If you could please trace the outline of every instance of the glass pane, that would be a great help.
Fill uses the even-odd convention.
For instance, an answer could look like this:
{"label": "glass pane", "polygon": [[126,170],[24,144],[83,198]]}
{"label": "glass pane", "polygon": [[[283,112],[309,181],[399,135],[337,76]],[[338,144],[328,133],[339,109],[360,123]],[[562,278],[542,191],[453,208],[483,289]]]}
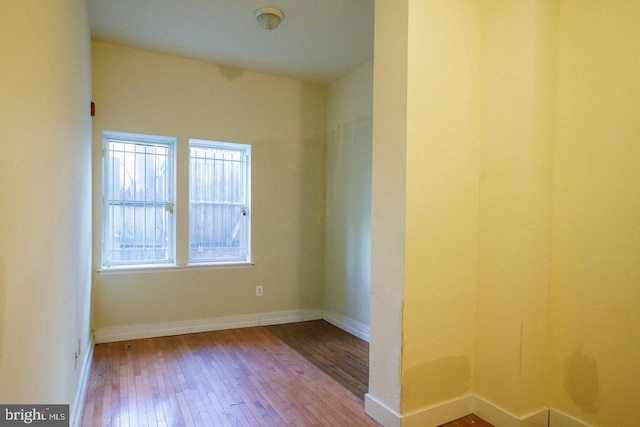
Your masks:
{"label": "glass pane", "polygon": [[242,209],[236,206],[193,204],[190,217],[191,226],[191,258],[196,259],[219,259],[223,260],[234,259],[244,259],[246,249],[245,244],[246,216],[242,215]]}
{"label": "glass pane", "polygon": [[105,147],[105,184],[104,265],[158,262],[172,262],[172,218],[165,208],[165,203],[171,203],[171,182],[172,148],[169,144],[157,145],[117,140],[109,140]]}
{"label": "glass pane", "polygon": [[190,259],[194,261],[234,261],[246,260],[248,256],[248,235],[249,219],[247,215],[248,195],[246,191],[248,175],[248,149],[242,148],[236,149],[217,146],[205,147],[191,145],[190,164]]}

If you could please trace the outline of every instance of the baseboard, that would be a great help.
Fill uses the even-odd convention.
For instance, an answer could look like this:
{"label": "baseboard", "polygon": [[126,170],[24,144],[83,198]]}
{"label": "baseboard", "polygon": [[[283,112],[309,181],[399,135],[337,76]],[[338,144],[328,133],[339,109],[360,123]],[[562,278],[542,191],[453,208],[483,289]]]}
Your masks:
{"label": "baseboard", "polygon": [[472,410],[474,414],[491,424],[503,427],[520,427],[521,420],[517,417],[507,411],[480,397],[475,394]]}
{"label": "baseboard", "polygon": [[82,416],[84,411],[86,398],[89,386],[89,384],[93,359],[94,343],[93,337],[91,337],[88,346],[88,350],[82,359],[81,372],[77,389],[73,404],[71,407],[70,422],[70,426],[75,427],[80,426],[82,421]]}
{"label": "baseboard", "polygon": [[369,326],[347,317],[334,312],[329,311],[325,309],[322,314],[323,319],[337,327],[365,341],[369,342],[370,334]]}
{"label": "baseboard", "polygon": [[105,328],[94,329],[94,339],[96,344],[137,339],[177,335],[228,329],[279,324],[322,319],[322,309],[305,309],[290,311],[261,313],[255,314],[173,322]]}
{"label": "baseboard", "polygon": [[365,412],[385,427],[435,427],[456,420],[472,413],[492,424],[499,427],[589,427],[578,420],[556,410],[544,408],[525,416],[519,417],[479,396],[470,394],[453,400],[400,415],[386,406],[370,394],[365,395]]}
{"label": "baseboard", "polygon": [[554,409],[542,409],[524,417],[517,417],[505,410],[476,395],[474,398],[473,413],[491,424],[502,427],[589,427],[588,425],[572,417]]}
{"label": "baseboard", "polygon": [[401,415],[381,402],[368,392],[365,396],[365,412],[384,427],[436,427],[465,416],[471,414],[475,396],[469,395],[433,406],[426,408],[414,411]]}
{"label": "baseboard", "polygon": [[522,418],[521,427],[550,427],[549,420],[549,409],[544,409],[539,411],[528,416]]}
{"label": "baseboard", "polygon": [[588,424],[586,424],[577,419],[570,416],[559,411],[554,409],[549,409],[549,427],[588,427]]}
{"label": "baseboard", "polygon": [[402,416],[401,427],[435,427],[463,417],[472,413],[474,398],[471,394],[460,398],[455,399],[429,407],[410,412]]}
{"label": "baseboard", "polygon": [[395,411],[387,406],[368,392],[365,396],[365,413],[371,417],[383,426],[386,427],[401,427],[401,416]]}
{"label": "baseboard", "polygon": [[502,427],[548,427],[549,411],[545,408],[523,417],[519,417],[479,396],[474,394],[473,413],[491,424]]}

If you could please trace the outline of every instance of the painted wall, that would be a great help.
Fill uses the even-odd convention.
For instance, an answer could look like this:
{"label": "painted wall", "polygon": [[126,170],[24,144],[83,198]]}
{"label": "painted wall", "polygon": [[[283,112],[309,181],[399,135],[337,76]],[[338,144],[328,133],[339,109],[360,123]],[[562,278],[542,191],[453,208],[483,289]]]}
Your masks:
{"label": "painted wall", "polygon": [[373,91],[372,201],[371,272],[369,390],[365,400],[366,411],[380,419],[390,413],[393,420],[400,412],[401,394],[402,313],[404,276],[406,152],[407,125],[407,22],[408,0],[377,0],[375,4],[375,25]]}
{"label": "painted wall", "polygon": [[[252,144],[252,246],[255,265],[247,268],[113,275],[94,274],[94,325],[96,329],[119,326],[181,321],[322,307],[324,216],[324,163],[326,120],[326,87],[242,70],[220,67],[213,64],[95,41],[92,46],[93,64],[93,96],[97,112],[94,122],[94,236],[100,236],[100,161],[101,133],[105,130],[171,136],[177,137],[177,262],[186,265],[188,229],[188,138],[195,138]],[[93,249],[94,269],[99,268],[100,242],[96,239]],[[258,283],[264,285],[264,297],[255,297],[255,287]]]}
{"label": "painted wall", "polygon": [[[546,407],[594,426],[633,425],[640,416],[636,398],[640,393],[640,195],[640,128],[637,121],[640,111],[640,57],[638,53],[640,4],[624,1],[537,0],[514,2],[505,0],[396,2],[377,0],[374,69],[372,303],[371,389],[367,411],[390,425],[428,424],[438,405],[460,402],[470,393],[494,405],[492,415],[515,424]],[[545,412],[527,422],[546,422]],[[390,385],[388,393],[381,389],[382,378]],[[395,394],[400,377],[401,396]],[[396,311],[403,306],[400,322]]]}
{"label": "painted wall", "polygon": [[547,353],[548,304],[551,275],[551,222],[555,120],[556,21],[557,9],[555,1],[537,0],[524,1],[493,0],[484,2],[483,12],[482,97],[482,124],[480,157],[479,250],[474,390],[479,396],[498,405],[519,418],[546,407],[548,378]]}
{"label": "painted wall", "polygon": [[363,64],[328,87],[327,104],[326,190],[325,265],[323,299],[325,310],[337,314],[368,328],[371,269],[371,198],[373,61]]}
{"label": "painted wall", "polygon": [[402,412],[409,412],[464,395],[472,390],[472,373],[474,346],[475,300],[477,273],[478,188],[477,184],[480,107],[479,41],[481,4],[475,1],[460,0],[456,1],[409,1],[409,21],[407,89],[406,191],[402,376]]}
{"label": "painted wall", "polygon": [[554,264],[551,297],[551,406],[595,426],[633,426],[640,418],[640,277],[640,81],[639,39],[640,3],[633,1],[597,1],[563,0],[559,9],[558,66],[558,126],[555,156],[554,229]]}
{"label": "painted wall", "polygon": [[[84,2],[80,0],[64,0],[53,2],[16,0],[3,2],[0,19],[0,217],[0,403],[70,404],[72,413],[79,407],[76,403],[83,371],[90,348],[89,312],[90,308],[91,189],[90,50],[89,30]],[[81,354],[76,358],[79,339]]]}

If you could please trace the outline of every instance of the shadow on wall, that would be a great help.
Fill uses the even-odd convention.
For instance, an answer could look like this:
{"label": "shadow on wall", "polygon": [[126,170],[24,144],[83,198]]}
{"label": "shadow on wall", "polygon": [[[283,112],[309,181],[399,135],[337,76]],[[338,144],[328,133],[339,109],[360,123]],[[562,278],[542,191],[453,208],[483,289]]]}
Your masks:
{"label": "shadow on wall", "polygon": [[242,77],[244,70],[240,69],[241,68],[228,67],[217,65],[218,69],[218,70],[222,76],[224,76],[227,80],[232,81]]}
{"label": "shadow on wall", "polygon": [[361,116],[350,122],[340,124],[329,134],[326,159],[326,240],[326,272],[332,276],[325,278],[327,289],[331,294],[331,309],[367,325],[369,324],[369,307],[371,256],[371,193],[372,171],[372,114]]}

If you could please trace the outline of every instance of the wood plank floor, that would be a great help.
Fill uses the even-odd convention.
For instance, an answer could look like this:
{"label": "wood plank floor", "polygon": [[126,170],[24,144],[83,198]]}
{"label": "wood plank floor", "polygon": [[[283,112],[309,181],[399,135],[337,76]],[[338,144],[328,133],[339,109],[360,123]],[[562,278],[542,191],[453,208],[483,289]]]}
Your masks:
{"label": "wood plank floor", "polygon": [[467,416],[451,422],[439,427],[494,427],[493,425],[483,420],[477,416],[473,414]]}
{"label": "wood plank floor", "polygon": [[257,327],[96,345],[90,382],[82,426],[270,426],[378,426],[376,422],[365,414],[362,400],[337,382],[264,327]]}
{"label": "wood plank floor", "polygon": [[305,358],[363,400],[368,390],[369,362],[369,347],[368,343],[323,320],[268,326],[268,330],[294,349]]}
{"label": "wood plank floor", "polygon": [[[379,425],[364,413],[363,399],[368,387],[368,344],[324,321],[313,321],[282,325],[239,329],[96,345],[92,370],[82,426],[316,426],[375,426]],[[487,423],[472,415],[444,425],[448,427],[492,427]]]}

